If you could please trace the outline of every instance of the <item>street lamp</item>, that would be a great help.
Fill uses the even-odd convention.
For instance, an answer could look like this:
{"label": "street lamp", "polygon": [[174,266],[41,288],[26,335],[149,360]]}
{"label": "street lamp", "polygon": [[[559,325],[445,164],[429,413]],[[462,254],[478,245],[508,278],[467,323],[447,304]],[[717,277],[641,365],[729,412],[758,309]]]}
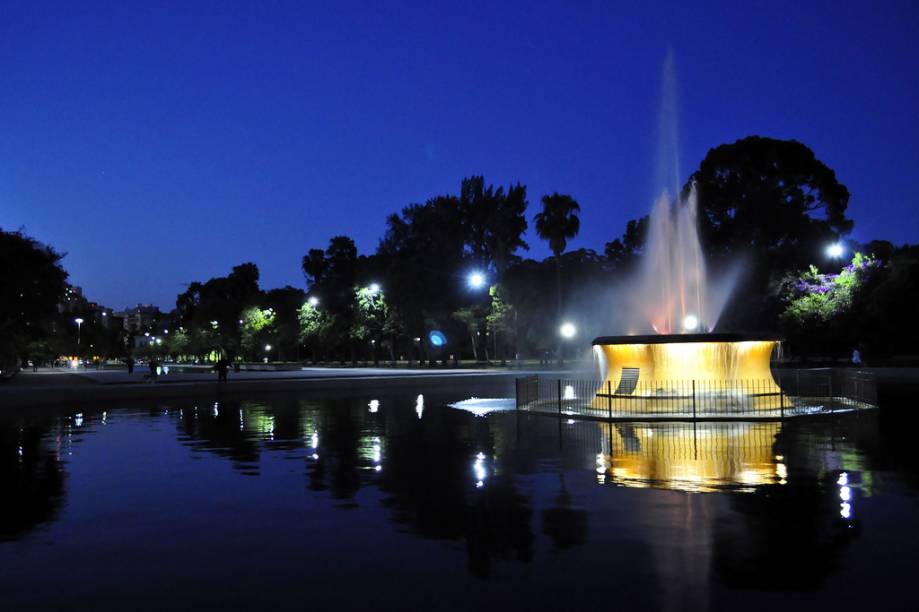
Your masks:
{"label": "street lamp", "polygon": [[562,337],[566,339],[570,339],[574,338],[577,333],[577,330],[574,324],[570,322],[565,322],[559,327],[559,332]]}
{"label": "street lamp", "polygon": [[315,296],[311,296],[308,300],[309,305],[313,307],[317,307],[319,303],[319,299]]}
{"label": "street lamp", "polygon": [[833,259],[838,259],[844,255],[845,249],[842,243],[837,242],[831,244],[826,248],[826,252],[827,256]]}
{"label": "street lamp", "polygon": [[371,283],[368,288],[369,294],[374,295],[380,292],[380,285],[377,283]]}
{"label": "street lamp", "polygon": [[78,346],[80,345],[81,335],[81,326],[84,321],[82,318],[78,317],[74,319],[74,321],[78,327],[78,337],[77,342]]}
{"label": "street lamp", "polygon": [[486,282],[486,277],[482,272],[478,271],[473,271],[468,274],[467,278],[467,282],[468,286],[472,289],[480,289],[485,286]]}

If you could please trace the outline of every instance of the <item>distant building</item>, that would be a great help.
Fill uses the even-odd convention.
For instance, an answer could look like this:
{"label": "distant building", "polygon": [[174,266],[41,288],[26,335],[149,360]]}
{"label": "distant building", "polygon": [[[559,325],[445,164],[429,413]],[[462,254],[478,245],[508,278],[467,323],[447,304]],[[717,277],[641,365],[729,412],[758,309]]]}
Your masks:
{"label": "distant building", "polygon": [[85,297],[81,287],[71,285],[67,283],[62,300],[58,306],[59,313],[74,312],[82,312],[88,309],[89,303]]}
{"label": "distant building", "polygon": [[123,319],[122,327],[125,331],[137,333],[146,331],[152,329],[161,318],[162,314],[157,306],[151,305],[138,304],[132,308],[126,308],[125,311],[113,313],[113,316]]}

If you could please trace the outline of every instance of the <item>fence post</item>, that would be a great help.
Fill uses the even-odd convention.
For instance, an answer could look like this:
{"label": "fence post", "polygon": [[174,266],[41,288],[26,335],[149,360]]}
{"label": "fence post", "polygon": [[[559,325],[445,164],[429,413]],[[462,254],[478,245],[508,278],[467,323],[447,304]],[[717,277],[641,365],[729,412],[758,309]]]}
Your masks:
{"label": "fence post", "polygon": [[557,379],[557,406],[559,418],[561,417],[562,413],[562,383],[561,379]]}
{"label": "fence post", "polygon": [[692,383],[692,400],[693,420],[696,421],[696,382],[693,378]]}
{"label": "fence post", "polygon": [[[785,396],[785,393],[780,385],[780,415],[781,420],[784,420]],[[780,379],[780,384],[781,386],[781,377]]]}
{"label": "fence post", "polygon": [[612,395],[611,380],[607,380],[608,410],[608,417],[611,421],[612,417],[612,406],[613,400]]}

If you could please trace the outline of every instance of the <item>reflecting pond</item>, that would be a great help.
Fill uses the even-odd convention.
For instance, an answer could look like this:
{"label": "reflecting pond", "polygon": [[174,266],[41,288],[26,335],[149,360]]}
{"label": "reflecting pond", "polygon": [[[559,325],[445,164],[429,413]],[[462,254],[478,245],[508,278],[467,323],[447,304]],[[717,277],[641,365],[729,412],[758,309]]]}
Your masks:
{"label": "reflecting pond", "polygon": [[635,609],[762,609],[907,603],[919,551],[919,478],[912,425],[876,412],[808,421],[742,423],[611,423],[551,418],[499,410],[482,415],[446,406],[465,397],[434,393],[321,400],[276,395],[260,400],[186,401],[44,410],[0,419],[0,609],[95,609],[371,607],[445,609],[612,605]]}

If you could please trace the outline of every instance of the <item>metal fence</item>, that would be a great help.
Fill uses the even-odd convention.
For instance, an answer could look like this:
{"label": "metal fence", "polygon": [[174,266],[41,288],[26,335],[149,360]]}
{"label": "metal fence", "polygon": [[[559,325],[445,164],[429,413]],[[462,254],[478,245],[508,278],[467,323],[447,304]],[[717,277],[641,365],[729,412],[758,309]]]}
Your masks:
{"label": "metal fence", "polygon": [[516,404],[518,410],[572,417],[583,417],[599,419],[648,419],[671,420],[722,419],[770,419],[819,414],[845,412],[876,407],[877,402],[876,385],[873,376],[860,371],[816,370],[787,370],[777,372],[775,379],[718,381],[687,380],[642,382],[634,381],[614,387],[611,381],[528,376],[517,379]]}

